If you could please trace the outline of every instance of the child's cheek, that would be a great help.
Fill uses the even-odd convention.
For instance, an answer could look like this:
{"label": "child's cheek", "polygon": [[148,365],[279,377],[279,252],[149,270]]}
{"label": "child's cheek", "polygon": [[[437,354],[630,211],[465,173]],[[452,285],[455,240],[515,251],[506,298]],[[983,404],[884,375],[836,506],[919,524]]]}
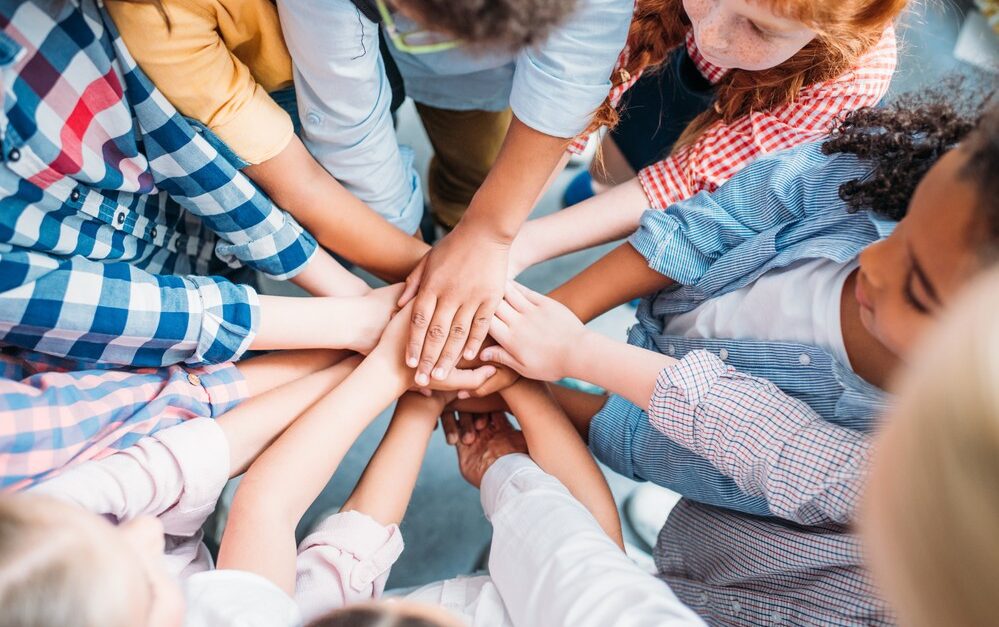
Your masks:
{"label": "child's cheek", "polygon": [[698,23],[706,17],[710,11],[711,0],[683,0],[683,6],[688,18],[696,29]]}

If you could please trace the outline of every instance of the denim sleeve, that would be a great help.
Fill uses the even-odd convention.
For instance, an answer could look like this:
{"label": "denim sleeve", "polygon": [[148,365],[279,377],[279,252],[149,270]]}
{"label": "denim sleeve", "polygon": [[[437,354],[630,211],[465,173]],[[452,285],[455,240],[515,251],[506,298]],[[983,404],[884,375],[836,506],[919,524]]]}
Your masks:
{"label": "denim sleeve", "polygon": [[649,481],[672,490],[689,499],[710,505],[761,516],[771,516],[766,498],[744,494],[730,477],[725,476],[703,458],[674,442],[652,427],[645,412],[622,397],[614,395],[594,418],[590,425],[589,445],[596,458],[620,474],[633,479]]}
{"label": "denim sleeve", "polygon": [[633,11],[633,2],[629,0],[581,0],[576,11],[541,44],[528,48],[520,54],[517,60],[509,104],[517,118],[532,128],[552,136],[570,138],[585,130],[593,113],[607,97],[611,89],[610,74],[624,46]]}
{"label": "denim sleeve", "polygon": [[864,177],[871,167],[851,155],[823,155],[820,143],[812,143],[762,157],[745,168],[712,193],[703,192],[671,206],[665,211],[645,211],[639,229],[628,239],[632,246],[646,258],[651,268],[683,285],[696,284],[712,265],[728,252],[760,235],[773,235],[786,226],[811,215],[834,211],[845,211],[845,205],[838,195],[841,183]]}

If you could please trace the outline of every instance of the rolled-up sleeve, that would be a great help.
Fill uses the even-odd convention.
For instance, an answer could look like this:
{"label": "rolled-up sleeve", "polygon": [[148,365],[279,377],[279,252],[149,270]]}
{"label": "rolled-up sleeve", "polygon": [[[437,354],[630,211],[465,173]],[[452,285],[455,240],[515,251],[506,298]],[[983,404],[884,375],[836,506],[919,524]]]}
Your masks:
{"label": "rolled-up sleeve", "polygon": [[847,523],[852,521],[871,450],[869,438],[856,431],[828,423],[804,403],[785,394],[771,382],[738,372],[707,351],[692,351],[676,364],[661,371],[649,407],[649,420],[654,427],[672,440],[707,460],[724,475],[732,478],[745,493],[766,498],[773,514],[802,524]]}
{"label": "rolled-up sleeve", "polygon": [[823,155],[820,144],[814,143],[760,158],[741,171],[712,193],[701,192],[662,211],[650,210],[643,215],[639,229],[629,238],[629,243],[648,260],[649,267],[683,285],[695,284],[719,258],[751,238],[767,232],[775,235],[786,225],[807,216],[845,208],[839,194],[840,184],[865,176],[871,167],[850,155]]}
{"label": "rolled-up sleeve", "polygon": [[609,95],[611,88],[610,75],[625,44],[634,4],[631,0],[580,0],[578,9],[542,43],[527,49],[518,56],[509,104],[517,118],[533,129],[555,137],[573,138],[587,127],[594,113]]}
{"label": "rolled-up sleeve", "polygon": [[80,257],[54,256],[0,244],[0,340],[22,348],[85,361],[134,366],[161,366],[179,363],[198,365],[238,360],[252,343],[259,323],[259,299],[254,289],[216,277],[155,275],[125,263],[100,263]]}

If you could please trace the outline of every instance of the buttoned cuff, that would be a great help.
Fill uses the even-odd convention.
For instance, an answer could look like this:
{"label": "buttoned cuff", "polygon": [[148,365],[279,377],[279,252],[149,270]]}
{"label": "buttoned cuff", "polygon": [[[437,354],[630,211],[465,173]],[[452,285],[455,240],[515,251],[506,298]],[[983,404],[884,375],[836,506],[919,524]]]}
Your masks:
{"label": "buttoned cuff", "polygon": [[165,524],[175,521],[188,528],[168,528],[171,535],[193,536],[213,509],[229,477],[230,465],[230,451],[228,441],[222,429],[215,420],[208,418],[193,418],[173,427],[159,431],[151,436],[160,442],[170,453],[176,462],[183,480],[183,490],[177,503],[162,515]]}
{"label": "buttoned cuff", "polygon": [[590,422],[588,446],[597,459],[619,474],[637,480],[645,480],[635,474],[632,455],[634,435],[639,424],[646,419],[643,410],[620,396],[612,395]]}
{"label": "buttoned cuff", "polygon": [[316,546],[329,546],[353,557],[357,562],[350,570],[348,584],[355,592],[364,590],[373,585],[376,580],[390,570],[404,549],[404,542],[398,525],[383,525],[363,513],[355,511],[348,511],[331,515],[316,526],[302,542],[299,547],[299,553]]}
{"label": "buttoned cuff", "polygon": [[503,499],[507,495],[515,477],[524,472],[544,473],[528,455],[521,453],[512,453],[504,456],[495,461],[485,473],[480,486],[480,498],[484,513],[489,520],[498,509]]}
{"label": "buttoned cuff", "polygon": [[670,213],[657,210],[644,211],[638,230],[629,237],[628,241],[646,260],[650,268],[682,285],[695,284],[710,267],[713,260],[701,252],[686,235],[681,220]]}
{"label": "buttoned cuff", "polygon": [[[237,232],[228,233],[216,244],[216,256],[234,266],[237,260],[259,271],[276,280],[288,280],[303,271],[314,255],[317,248],[316,240],[295,221],[291,215],[277,207],[264,197],[261,201],[269,205],[271,210],[264,220],[251,230],[237,233],[246,240],[236,244],[225,239],[235,237]],[[251,185],[246,177],[238,174],[232,180],[233,185]],[[247,190],[247,198],[262,194],[254,190]],[[254,231],[258,231],[263,234],[258,236]]]}
{"label": "buttoned cuff", "polygon": [[193,320],[198,322],[199,330],[196,353],[186,361],[192,365],[215,364],[238,360],[250,346],[256,334],[260,318],[259,296],[250,286],[234,284],[219,277],[190,276],[185,278],[196,285],[197,301],[189,303],[188,309]]}
{"label": "buttoned cuff", "polygon": [[259,164],[276,156],[287,147],[294,135],[293,125],[290,117],[267,93],[261,85],[257,84],[251,97],[244,102],[235,112],[222,123],[213,124],[208,127],[232,150],[245,161],[251,164]]}
{"label": "buttoned cuff", "polygon": [[212,364],[201,367],[187,369],[188,382],[192,385],[197,385],[203,388],[212,417],[217,417],[236,407],[249,396],[248,386],[243,375],[233,362],[227,362],[220,364]]}
{"label": "buttoned cuff", "polygon": [[648,409],[650,424],[668,438],[690,450],[695,452],[695,433],[696,410],[720,378],[732,369],[710,351],[696,350],[688,353],[677,363],[662,370],[659,375]]}

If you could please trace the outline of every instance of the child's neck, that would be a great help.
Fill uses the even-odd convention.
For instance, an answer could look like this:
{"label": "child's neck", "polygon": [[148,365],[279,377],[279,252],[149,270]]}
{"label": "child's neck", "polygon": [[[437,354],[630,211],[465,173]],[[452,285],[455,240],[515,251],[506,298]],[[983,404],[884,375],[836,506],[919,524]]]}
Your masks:
{"label": "child's neck", "polygon": [[858,273],[855,269],[844,283],[840,304],[840,317],[842,336],[851,367],[855,373],[868,382],[882,389],[886,388],[888,380],[900,363],[898,357],[871,335],[860,320],[860,306],[856,298],[855,290]]}

